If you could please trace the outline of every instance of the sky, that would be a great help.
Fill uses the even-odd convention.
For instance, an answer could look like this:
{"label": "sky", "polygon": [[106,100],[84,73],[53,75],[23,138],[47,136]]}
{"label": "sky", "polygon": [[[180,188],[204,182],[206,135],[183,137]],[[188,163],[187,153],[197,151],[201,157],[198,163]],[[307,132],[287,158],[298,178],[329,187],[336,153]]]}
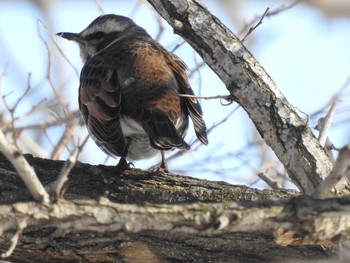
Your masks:
{"label": "sky", "polygon": [[[77,94],[79,79],[77,74],[82,66],[77,45],[53,35],[60,31],[79,32],[101,13],[95,1],[86,0],[66,1],[53,0],[44,12],[30,1],[0,1],[0,85],[2,93],[9,105],[14,105],[17,99],[25,90],[28,84],[28,78],[32,89],[16,110],[16,116],[23,115],[37,105],[41,110],[16,121],[16,125],[29,125],[37,122],[44,124],[61,113],[59,109],[55,108],[53,98],[53,86],[70,110],[78,109]],[[247,47],[276,83],[291,104],[307,114],[313,114],[326,105],[330,100],[345,84],[350,77],[350,20],[345,18],[329,18],[319,11],[303,5],[298,5],[293,8],[274,16],[266,18],[247,40]],[[272,152],[267,158],[261,159],[259,149],[247,147],[256,139],[255,129],[243,109],[235,103],[224,107],[219,100],[201,100],[206,125],[211,128],[225,118],[234,109],[232,116],[209,134],[209,146],[198,148],[194,144],[193,151],[169,163],[170,170],[206,179],[228,181],[232,183],[252,185],[258,187],[266,187],[254,175],[261,166],[275,161]],[[147,3],[137,6],[135,1],[101,1],[100,5],[106,13],[113,13],[127,16],[146,29],[151,36],[157,36],[159,29],[157,15]],[[246,1],[241,4],[239,15],[233,22],[230,18],[230,11],[218,7],[215,0],[206,0],[208,7],[233,33],[238,34],[243,24],[262,14],[268,6],[272,9],[280,7],[280,1]],[[338,148],[349,142],[349,87],[345,85],[345,90],[342,94],[333,128],[330,132],[330,139]],[[205,65],[200,72],[192,75],[190,81],[195,93],[205,96],[227,95],[228,93],[220,79]],[[25,140],[40,143],[41,149],[35,151],[35,155],[48,158],[53,146],[61,136],[64,126],[47,129],[47,136],[38,136],[34,131],[28,131],[25,135]],[[105,163],[106,155],[90,140],[81,155],[80,160],[93,164]],[[192,70],[201,59],[188,44],[183,44],[174,51]],[[159,40],[168,50],[172,50],[184,41],[162,20],[165,29]],[[153,159],[135,162],[137,168],[148,168],[160,161],[158,156]],[[86,135],[86,129],[82,127],[75,130],[75,142]],[[9,114],[5,111],[5,106],[2,101],[0,104],[5,120],[9,120]],[[191,142],[194,138],[191,126],[186,140]],[[106,163],[114,166],[118,161],[109,157]],[[69,148],[59,158],[65,160],[69,154]],[[317,118],[311,118],[310,127],[315,127]],[[59,50],[71,61],[72,66],[63,57]]]}

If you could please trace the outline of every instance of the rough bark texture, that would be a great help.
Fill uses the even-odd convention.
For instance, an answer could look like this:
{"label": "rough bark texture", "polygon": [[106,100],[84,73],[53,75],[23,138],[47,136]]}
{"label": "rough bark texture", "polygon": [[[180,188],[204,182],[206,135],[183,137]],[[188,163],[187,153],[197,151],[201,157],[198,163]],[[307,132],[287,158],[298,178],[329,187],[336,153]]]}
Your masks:
{"label": "rough bark texture", "polygon": [[[34,202],[9,162],[1,155],[0,160],[0,230],[6,230],[0,237],[0,249],[3,253],[10,245],[10,240],[16,231],[18,225],[26,225],[20,236],[17,247],[10,259],[16,262],[209,262],[283,262],[287,259],[303,260],[320,259],[328,259],[334,255],[334,245],[330,241],[346,237],[350,222],[349,216],[343,214],[350,209],[350,198],[322,200],[314,200],[307,197],[293,197],[298,193],[288,190],[261,190],[219,182],[214,182],[158,172],[147,172],[134,169],[127,170],[123,175],[118,174],[115,167],[99,166],[78,163],[72,171],[63,197],[58,203],[47,206]],[[28,162],[33,166],[45,188],[50,189],[64,162],[40,159],[27,155]],[[317,244],[317,238],[323,239]]]}
{"label": "rough bark texture", "polygon": [[198,53],[223,81],[232,96],[247,112],[265,142],[271,147],[286,169],[292,180],[304,193],[311,194],[323,178],[327,176],[332,168],[332,164],[327,155],[303,120],[298,115],[293,106],[289,104],[274,82],[236,36],[219,21],[216,17],[212,15],[200,1],[194,0],[181,0],[177,1],[167,0],[147,0],[166,21],[174,28],[175,32],[182,36]]}

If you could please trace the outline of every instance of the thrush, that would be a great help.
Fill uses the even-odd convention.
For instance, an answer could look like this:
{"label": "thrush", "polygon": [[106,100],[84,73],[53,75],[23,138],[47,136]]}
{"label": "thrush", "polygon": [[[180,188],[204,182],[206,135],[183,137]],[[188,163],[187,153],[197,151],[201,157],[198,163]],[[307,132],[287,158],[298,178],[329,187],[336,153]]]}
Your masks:
{"label": "thrush", "polygon": [[187,67],[183,61],[156,41],[142,28],[126,17],[112,14],[99,16],[85,29],[79,33],[60,32],[56,34],[66,39],[72,40],[79,44],[81,57],[84,63],[80,76],[79,97],[79,107],[90,135],[97,145],[107,154],[114,157],[121,157],[118,166],[123,166],[129,161],[135,161],[155,156],[160,150],[162,154],[161,168],[167,169],[166,162],[163,151],[176,148],[183,149],[191,148],[184,139],[189,123],[189,117],[192,120],[196,136],[203,144],[208,145],[207,129],[202,116],[202,110],[195,96],[183,97],[178,94],[194,95],[188,80]]}

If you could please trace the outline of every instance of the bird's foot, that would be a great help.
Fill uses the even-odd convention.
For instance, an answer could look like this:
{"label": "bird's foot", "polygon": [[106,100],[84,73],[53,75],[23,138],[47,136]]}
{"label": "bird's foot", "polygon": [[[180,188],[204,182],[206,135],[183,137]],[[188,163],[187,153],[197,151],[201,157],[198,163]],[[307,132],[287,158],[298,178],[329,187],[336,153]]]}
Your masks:
{"label": "bird's foot", "polygon": [[169,173],[169,172],[168,168],[165,168],[161,166],[155,166],[151,171],[155,173],[160,173],[165,174]]}
{"label": "bird's foot", "polygon": [[125,171],[126,170],[132,166],[134,167],[134,164],[131,162],[127,162],[127,160],[125,158],[121,157],[117,165],[116,164],[116,168],[120,174],[124,173]]}
{"label": "bird's foot", "polygon": [[154,171],[157,172],[165,173],[169,173],[169,171],[167,163],[162,161],[160,165],[155,167],[154,166]]}
{"label": "bird's foot", "polygon": [[156,172],[169,173],[169,171],[167,163],[165,158],[164,151],[161,151],[161,161],[160,165],[155,167],[154,170]]}

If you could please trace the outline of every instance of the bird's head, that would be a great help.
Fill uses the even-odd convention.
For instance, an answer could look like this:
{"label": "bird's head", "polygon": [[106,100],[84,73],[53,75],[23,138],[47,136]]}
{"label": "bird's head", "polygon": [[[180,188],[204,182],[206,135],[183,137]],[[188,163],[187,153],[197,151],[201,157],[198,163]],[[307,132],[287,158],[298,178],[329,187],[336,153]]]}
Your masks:
{"label": "bird's head", "polygon": [[130,19],[126,17],[112,14],[108,14],[106,15],[102,15],[98,17],[85,29],[79,33],[62,32],[55,34],[68,40],[72,40],[78,43],[80,48],[80,53],[81,57],[84,62],[89,58],[95,55],[95,54],[109,46],[110,44],[120,40],[131,35],[137,35],[146,37],[150,37],[145,30],[137,25]]}

